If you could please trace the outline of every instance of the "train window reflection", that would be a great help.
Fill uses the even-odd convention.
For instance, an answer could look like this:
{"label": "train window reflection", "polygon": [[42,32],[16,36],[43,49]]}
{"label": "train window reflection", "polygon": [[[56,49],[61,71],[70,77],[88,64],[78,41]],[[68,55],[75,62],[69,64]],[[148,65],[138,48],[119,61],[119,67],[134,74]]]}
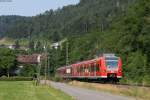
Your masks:
{"label": "train window reflection", "polygon": [[118,66],[118,61],[116,60],[107,60],[106,63],[107,67],[112,68],[117,68]]}

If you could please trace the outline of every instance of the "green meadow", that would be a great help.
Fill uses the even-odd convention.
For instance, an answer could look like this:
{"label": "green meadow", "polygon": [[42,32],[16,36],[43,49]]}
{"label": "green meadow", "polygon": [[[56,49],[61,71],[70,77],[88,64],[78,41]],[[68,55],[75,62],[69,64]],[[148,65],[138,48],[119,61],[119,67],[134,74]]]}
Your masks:
{"label": "green meadow", "polygon": [[70,96],[69,96],[61,91],[47,86],[36,86],[32,83],[34,82],[28,82],[24,81],[22,82],[18,81],[10,82],[0,81],[0,100],[70,100],[74,99]]}

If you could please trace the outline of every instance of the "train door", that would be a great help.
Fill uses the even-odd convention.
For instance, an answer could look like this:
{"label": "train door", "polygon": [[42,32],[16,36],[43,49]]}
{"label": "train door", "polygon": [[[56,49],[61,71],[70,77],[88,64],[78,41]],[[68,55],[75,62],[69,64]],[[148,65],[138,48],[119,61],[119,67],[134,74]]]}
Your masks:
{"label": "train door", "polygon": [[71,75],[72,76],[74,76],[74,68],[72,64],[71,66],[71,70],[72,68]]}
{"label": "train door", "polygon": [[87,76],[85,77],[89,76],[89,73],[88,66],[84,66],[84,72],[85,72],[84,76]]}
{"label": "train door", "polygon": [[85,68],[83,64],[79,65],[81,66],[81,70],[82,76],[85,76]]}
{"label": "train door", "polygon": [[92,62],[90,65],[89,63],[90,69],[90,76],[94,76],[94,64]]}
{"label": "train door", "polygon": [[117,78],[121,78],[123,73],[122,72],[122,62],[120,57],[119,56],[118,65],[118,69]]}
{"label": "train door", "polygon": [[76,75],[81,76],[81,72],[79,64],[77,67],[78,73],[78,74]]}
{"label": "train door", "polygon": [[97,65],[95,61],[94,63],[94,76],[96,76],[96,69]]}
{"label": "train door", "polygon": [[87,67],[87,76],[90,76],[90,68],[87,64],[86,69]]}
{"label": "train door", "polygon": [[100,76],[100,72],[101,62],[96,62],[96,76]]}
{"label": "train door", "polygon": [[72,72],[72,76],[74,76],[75,72],[75,68],[72,64],[72,70],[73,68]]}
{"label": "train door", "polygon": [[73,65],[74,69],[74,76],[77,76],[78,71],[77,70],[77,66]]}
{"label": "train door", "polygon": [[89,76],[90,78],[91,74],[91,68],[90,64],[87,64],[88,69],[89,73],[88,77]]}
{"label": "train door", "polygon": [[80,65],[78,65],[79,71],[79,76],[82,76],[82,72],[81,69],[82,69]]}
{"label": "train door", "polygon": [[107,78],[107,74],[106,67],[105,58],[103,58],[101,59],[101,63],[100,70],[101,68],[100,73],[101,78]]}

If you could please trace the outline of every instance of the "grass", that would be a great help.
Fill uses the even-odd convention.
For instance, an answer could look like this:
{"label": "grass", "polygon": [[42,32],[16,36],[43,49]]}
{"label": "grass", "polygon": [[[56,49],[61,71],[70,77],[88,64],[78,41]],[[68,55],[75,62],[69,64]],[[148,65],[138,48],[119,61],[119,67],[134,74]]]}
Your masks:
{"label": "grass", "polygon": [[0,44],[9,45],[11,45],[15,43],[15,40],[14,40],[10,38],[5,37],[5,38],[0,39]]}
{"label": "grass", "polygon": [[[27,38],[16,39],[5,37],[3,38],[1,38],[0,41],[0,45],[4,44],[5,45],[12,45],[16,43],[14,42],[18,40],[20,45],[23,46],[28,46],[29,42],[29,39]],[[50,45],[51,45],[51,42],[50,41],[45,39],[46,38],[41,38],[37,39],[37,37],[33,37],[35,38],[32,38],[35,43],[36,43],[40,40],[41,43],[45,43],[47,40],[47,44]]]}
{"label": "grass", "polygon": [[128,96],[135,98],[137,99],[135,100],[150,100],[150,88],[142,87],[130,87],[116,86],[108,84],[91,83],[83,82],[75,81],[73,81],[68,84],[74,86],[75,86],[83,88],[91,89],[101,91],[108,92],[114,94]]}
{"label": "grass", "polygon": [[70,96],[69,96],[61,91],[53,88],[52,87],[44,86],[37,86],[33,85],[33,82],[21,81],[23,82],[18,81],[10,82],[0,81],[0,100],[72,100],[74,99]]}
{"label": "grass", "polygon": [[[11,45],[15,44],[15,42],[17,39],[7,38],[9,37],[5,37],[1,39],[0,40],[0,46],[2,44],[7,45]],[[21,38],[23,39],[18,39],[19,40],[19,44],[24,46],[28,45],[29,41],[29,39]]]}

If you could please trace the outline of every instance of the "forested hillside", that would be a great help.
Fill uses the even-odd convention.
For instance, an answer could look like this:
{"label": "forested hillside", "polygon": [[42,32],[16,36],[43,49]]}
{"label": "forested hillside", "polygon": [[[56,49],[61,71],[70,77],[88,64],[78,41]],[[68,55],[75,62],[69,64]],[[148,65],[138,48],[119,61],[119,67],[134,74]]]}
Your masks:
{"label": "forested hillside", "polygon": [[0,25],[4,27],[0,27],[0,33],[2,33],[6,35],[7,36],[14,38],[25,38],[31,36],[33,37],[38,36],[46,37],[55,41],[59,40],[67,36],[74,35],[81,35],[89,32],[94,30],[98,30],[103,31],[109,28],[110,25],[114,19],[118,17],[118,15],[121,15],[125,13],[125,9],[135,1],[136,0],[81,0],[79,4],[75,5],[66,6],[61,9],[57,9],[56,11],[50,10],[45,12],[45,13],[37,15],[38,16],[29,17],[9,16],[1,16],[0,18],[1,22]]}
{"label": "forested hillside", "polygon": [[[39,39],[47,39],[54,42],[67,38],[68,42],[69,52],[68,57],[69,55],[69,64],[84,60],[94,58],[99,55],[103,53],[115,53],[123,58],[123,63],[124,81],[130,81],[144,83],[150,83],[150,51],[150,0],[80,0],[80,3],[76,5],[72,5],[64,7],[61,9],[57,9],[56,11],[50,10],[36,16],[30,17],[6,16],[1,16],[0,20],[5,20],[0,22],[0,32],[3,36],[7,36],[15,39],[26,38],[30,37],[32,40]],[[54,72],[56,68],[62,66],[66,64],[66,44],[65,41],[61,48],[57,50],[49,50],[50,58],[51,72]],[[11,17],[8,20],[7,17]]]}
{"label": "forested hillside", "polygon": [[150,82],[150,53],[150,1],[148,0],[137,0],[137,2],[131,7],[127,9],[126,13],[123,14],[125,15],[121,15],[117,20],[113,22],[107,30],[102,32],[98,31],[94,31],[87,34],[82,37],[73,37],[68,40],[70,44],[70,63],[83,60],[84,59],[89,59],[94,58],[97,54],[97,56],[102,53],[115,53],[119,55],[123,58],[123,62],[124,66],[123,65],[124,71],[124,79],[130,80],[138,82]]}
{"label": "forested hillside", "polygon": [[[18,23],[22,24],[19,22],[23,22],[28,19],[30,18],[19,16],[13,15],[11,16],[0,16],[0,36],[3,37],[1,36],[6,36],[8,31],[10,31],[8,30],[14,27],[15,24],[17,26]],[[20,28],[20,30],[21,30],[21,29]],[[23,34],[22,33],[22,35],[23,35]]]}

